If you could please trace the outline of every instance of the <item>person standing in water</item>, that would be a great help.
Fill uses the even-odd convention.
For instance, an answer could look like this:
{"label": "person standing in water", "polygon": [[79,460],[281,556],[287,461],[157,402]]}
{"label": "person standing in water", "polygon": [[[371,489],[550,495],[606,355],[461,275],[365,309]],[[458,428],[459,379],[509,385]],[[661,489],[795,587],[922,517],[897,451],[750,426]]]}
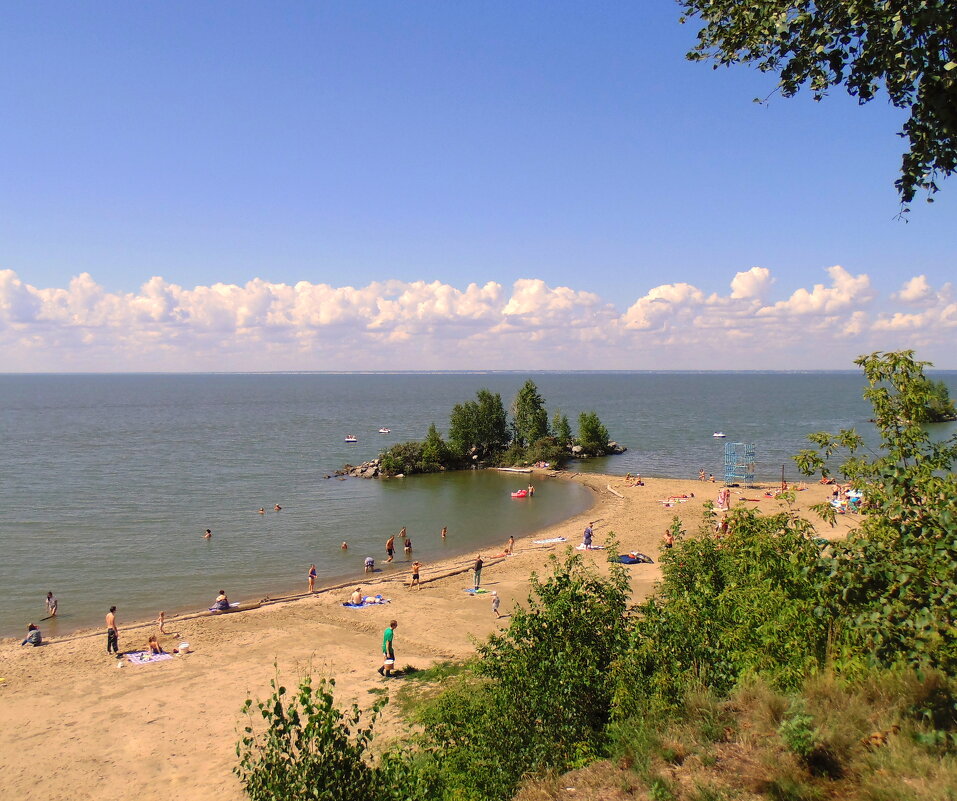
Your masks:
{"label": "person standing in water", "polygon": [[308,574],[308,591],[311,593],[315,591],[315,582],[317,575],[317,569],[315,564],[312,564],[309,569]]}
{"label": "person standing in water", "polygon": [[395,535],[391,535],[388,539],[386,543],[386,548],[387,558],[386,562],[391,562],[394,558],[394,551]]}
{"label": "person standing in water", "polygon": [[212,538],[212,534],[211,530],[207,528],[203,536],[204,539],[209,540]]}
{"label": "person standing in water", "polygon": [[447,537],[447,527],[443,526],[441,530],[441,537],[444,541]]}
{"label": "person standing in water", "polygon": [[105,618],[105,622],[107,631],[107,653],[114,653],[119,659],[118,644],[118,631],[116,621],[116,606],[111,606],[108,613]]}
{"label": "person standing in water", "polygon": [[46,598],[46,605],[49,618],[56,617],[57,614],[58,602],[57,598],[53,595],[52,591],[48,591]]}

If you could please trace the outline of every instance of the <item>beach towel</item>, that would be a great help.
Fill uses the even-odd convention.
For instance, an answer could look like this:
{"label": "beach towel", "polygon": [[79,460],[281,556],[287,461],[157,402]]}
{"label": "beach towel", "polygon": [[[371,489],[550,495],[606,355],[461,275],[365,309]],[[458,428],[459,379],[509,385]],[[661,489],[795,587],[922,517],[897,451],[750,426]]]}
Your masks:
{"label": "beach towel", "polygon": [[353,604],[349,602],[344,602],[342,606],[353,609],[360,609],[375,605],[379,605],[388,603],[392,600],[384,598],[380,595],[368,596],[364,597],[362,603],[358,604]]}
{"label": "beach towel", "polygon": [[566,537],[555,537],[551,538],[532,541],[536,544],[548,544],[562,542],[566,541]]}
{"label": "beach towel", "polygon": [[152,654],[146,651],[130,652],[125,654],[126,660],[133,664],[145,664],[163,661],[172,660],[174,655],[168,653]]}
{"label": "beach towel", "polygon": [[627,554],[618,556],[617,561],[623,564],[633,565],[634,564],[653,564],[654,562],[651,558],[646,555],[637,552],[635,555]]}
{"label": "beach towel", "polygon": [[605,546],[595,545],[591,545],[590,547],[586,547],[584,543],[577,545],[576,548],[578,550],[603,550]]}
{"label": "beach towel", "polygon": [[488,593],[488,590],[481,588],[477,589],[473,588],[465,588],[464,591],[469,594],[475,595]]}

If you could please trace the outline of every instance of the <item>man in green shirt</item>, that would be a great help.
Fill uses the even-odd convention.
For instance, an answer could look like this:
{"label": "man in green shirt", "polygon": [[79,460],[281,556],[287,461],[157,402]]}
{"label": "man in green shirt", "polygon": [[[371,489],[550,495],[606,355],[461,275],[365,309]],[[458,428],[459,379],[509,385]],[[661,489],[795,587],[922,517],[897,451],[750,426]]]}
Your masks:
{"label": "man in green shirt", "polygon": [[394,631],[397,625],[397,620],[392,620],[389,625],[384,631],[382,648],[384,661],[382,666],[378,669],[379,674],[387,677],[392,675],[392,671],[395,663],[395,657],[393,643],[394,635]]}

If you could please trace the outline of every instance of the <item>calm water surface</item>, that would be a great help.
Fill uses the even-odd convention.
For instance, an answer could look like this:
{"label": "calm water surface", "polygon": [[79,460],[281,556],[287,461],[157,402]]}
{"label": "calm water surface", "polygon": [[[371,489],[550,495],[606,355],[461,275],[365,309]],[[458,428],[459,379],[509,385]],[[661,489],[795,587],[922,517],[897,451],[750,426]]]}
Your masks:
{"label": "calm water surface", "polygon": [[[322,580],[361,575],[364,556],[382,559],[384,539],[405,524],[422,561],[467,554],[566,518],[591,504],[590,491],[566,482],[543,482],[531,503],[512,501],[508,492],[523,485],[523,478],[483,471],[385,481],[324,479],[344,463],[368,459],[393,442],[422,438],[431,421],[444,431],[451,407],[487,386],[509,404],[528,374],[0,376],[0,635],[15,635],[43,614],[43,597],[49,588],[60,598],[61,619],[43,625],[51,636],[99,622],[110,604],[119,605],[123,621],[208,604],[222,586],[237,600],[304,586],[308,564],[316,562]],[[588,374],[533,374],[551,410],[559,408],[575,423],[580,410],[596,410],[614,438],[630,447],[625,455],[582,463],[581,469],[691,477],[700,469],[720,475],[724,445],[711,434],[722,429],[729,439],[756,443],[759,476],[796,475],[788,457],[804,446],[807,432],[853,425],[867,431],[868,406],[861,400],[862,380],[856,373],[764,374]],[[359,436],[356,446],[342,442],[348,432]],[[447,524],[450,538],[443,544],[437,532]],[[941,374],[956,393],[955,374]],[[279,502],[283,511],[257,514]],[[208,527],[215,533],[208,543],[200,535]],[[381,425],[393,429],[389,436],[376,433]]]}

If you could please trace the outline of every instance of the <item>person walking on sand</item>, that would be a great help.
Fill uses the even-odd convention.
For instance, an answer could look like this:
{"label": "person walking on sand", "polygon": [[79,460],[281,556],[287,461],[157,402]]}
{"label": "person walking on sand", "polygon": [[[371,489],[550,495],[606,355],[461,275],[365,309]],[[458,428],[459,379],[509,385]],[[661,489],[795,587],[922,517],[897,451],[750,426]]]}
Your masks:
{"label": "person walking on sand", "polygon": [[474,590],[478,591],[480,587],[481,575],[483,564],[484,564],[480,553],[477,557],[473,567],[474,577]]}
{"label": "person walking on sand", "polygon": [[46,606],[49,618],[56,617],[57,614],[58,602],[57,598],[53,595],[52,591],[48,591],[46,598]]}
{"label": "person walking on sand", "polygon": [[387,558],[386,562],[391,562],[394,558],[394,551],[395,535],[391,535],[388,539],[386,543],[386,548]]}
{"label": "person walking on sand", "polygon": [[383,664],[378,670],[379,674],[386,677],[390,677],[395,664],[394,641],[394,632],[397,626],[397,620],[391,620],[389,626],[384,630],[382,649],[383,655]]}
{"label": "person walking on sand", "polygon": [[492,602],[491,606],[494,613],[497,619],[502,617],[499,611],[500,603],[500,597],[494,589],[491,594],[492,596]]}
{"label": "person walking on sand", "polygon": [[589,523],[584,530],[583,535],[583,543],[585,550],[592,550],[592,540],[593,536],[592,523]]}
{"label": "person walking on sand", "polygon": [[116,606],[111,606],[105,618],[105,622],[107,631],[107,654],[114,653],[119,659],[118,642],[118,631],[116,621]]}
{"label": "person walking on sand", "polygon": [[317,569],[315,564],[311,564],[308,573],[308,591],[311,593],[315,591],[315,582],[317,575]]}
{"label": "person walking on sand", "polygon": [[410,590],[417,585],[421,591],[420,574],[421,563],[418,560],[412,563],[412,572],[409,588]]}
{"label": "person walking on sand", "polygon": [[161,610],[158,615],[157,621],[159,633],[166,635],[167,633],[165,630],[165,611]]}
{"label": "person walking on sand", "polygon": [[509,556],[512,555],[514,546],[514,536],[510,536],[506,544],[504,549],[504,553]]}

